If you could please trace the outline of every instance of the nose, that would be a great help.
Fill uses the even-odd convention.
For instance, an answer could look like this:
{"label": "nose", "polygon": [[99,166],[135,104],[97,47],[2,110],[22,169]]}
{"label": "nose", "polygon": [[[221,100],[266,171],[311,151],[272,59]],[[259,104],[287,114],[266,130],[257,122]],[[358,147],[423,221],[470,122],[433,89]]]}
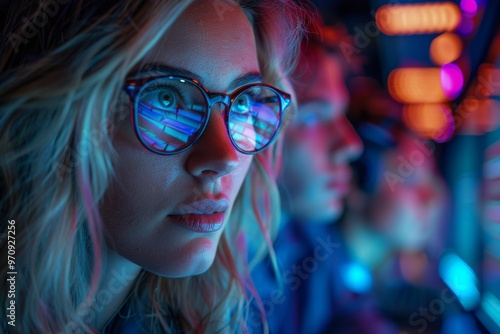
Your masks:
{"label": "nose", "polygon": [[225,125],[223,113],[218,110],[212,110],[209,121],[202,136],[198,141],[191,149],[187,151],[189,155],[186,162],[186,170],[194,176],[199,177],[219,178],[232,172],[238,166],[238,157],[237,152],[230,139]]}
{"label": "nose", "polygon": [[335,163],[342,163],[354,161],[359,158],[363,150],[363,144],[360,138],[349,121],[344,115],[335,120],[335,125],[332,131],[332,137],[336,137],[332,142],[331,148],[332,158]]}

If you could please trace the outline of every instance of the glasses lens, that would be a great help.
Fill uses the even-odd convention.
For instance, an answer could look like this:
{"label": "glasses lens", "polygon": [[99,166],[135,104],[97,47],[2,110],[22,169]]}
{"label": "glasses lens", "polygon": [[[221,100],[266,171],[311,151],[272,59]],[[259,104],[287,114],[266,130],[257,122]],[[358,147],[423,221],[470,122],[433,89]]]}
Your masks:
{"label": "glasses lens", "polygon": [[235,143],[242,151],[249,152],[254,152],[260,150],[269,144],[278,130],[280,124],[281,106],[281,101],[279,96],[273,89],[263,86],[252,86],[245,90],[234,99],[230,112],[228,121],[229,125],[229,132]]}
{"label": "glasses lens", "polygon": [[175,152],[183,150],[195,140],[205,124],[207,115],[207,104],[204,95],[194,83],[182,79],[162,78],[148,82],[143,86],[136,99],[136,122],[141,140],[154,151],[163,152]]}

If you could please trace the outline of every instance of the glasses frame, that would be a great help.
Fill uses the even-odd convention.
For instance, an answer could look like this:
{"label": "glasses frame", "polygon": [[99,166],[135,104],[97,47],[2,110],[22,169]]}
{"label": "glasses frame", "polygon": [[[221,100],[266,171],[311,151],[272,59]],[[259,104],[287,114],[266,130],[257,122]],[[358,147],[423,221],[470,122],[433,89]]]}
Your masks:
{"label": "glasses frame", "polygon": [[[184,152],[196,144],[204,133],[210,119],[212,106],[218,103],[226,105],[223,114],[224,120],[228,136],[233,146],[241,153],[251,155],[259,153],[269,147],[275,139],[281,127],[284,111],[291,104],[291,95],[269,84],[263,83],[252,83],[241,86],[229,94],[216,92],[211,92],[201,85],[197,80],[180,76],[166,75],[168,76],[156,76],[133,80],[127,80],[124,89],[129,96],[132,105],[131,112],[131,119],[135,134],[144,147],[154,153],[162,155],[173,155]],[[144,86],[149,83],[156,80],[165,80],[163,79],[178,80],[184,83],[188,82],[195,85],[199,89],[203,95],[207,106],[207,113],[206,120],[195,139],[183,149],[174,152],[160,151],[151,148],[142,138],[139,131],[138,118],[138,98],[145,88]],[[242,92],[251,87],[265,87],[275,92],[280,97],[280,104],[279,121],[277,129],[267,144],[255,151],[244,151],[237,146],[230,133],[229,124],[229,115],[232,106],[235,100]]]}

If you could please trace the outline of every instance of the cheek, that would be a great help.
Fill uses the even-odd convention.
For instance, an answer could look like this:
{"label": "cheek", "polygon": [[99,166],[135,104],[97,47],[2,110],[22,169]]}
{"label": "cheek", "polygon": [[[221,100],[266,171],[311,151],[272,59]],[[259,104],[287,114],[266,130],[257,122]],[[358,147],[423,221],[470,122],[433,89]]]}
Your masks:
{"label": "cheek", "polygon": [[118,130],[113,141],[117,156],[114,166],[115,175],[110,186],[107,190],[101,206],[101,212],[109,237],[115,240],[125,240],[126,234],[147,235],[163,212],[171,206],[177,195],[175,189],[181,187],[178,183],[181,167],[180,162],[174,157],[165,157],[153,154],[145,149],[135,136],[130,126],[123,124]]}
{"label": "cheek", "polygon": [[311,136],[306,136],[286,137],[286,140],[284,158],[285,168],[288,168],[292,172],[297,174],[296,178],[305,175],[310,174],[308,177],[316,175],[319,172],[323,172],[327,167],[329,154],[326,141],[327,140],[320,135],[311,133]]}
{"label": "cheek", "polygon": [[226,178],[222,178],[222,185],[224,188],[228,187],[232,187],[235,193],[239,193],[238,192],[248,172],[253,160],[253,156],[249,155],[239,154],[239,161],[238,165],[235,169],[230,175],[232,177]]}
{"label": "cheek", "polygon": [[118,158],[115,165],[115,178],[111,190],[117,193],[114,197],[118,200],[132,201],[129,205],[137,206],[136,202],[140,203],[141,207],[146,210],[154,204],[161,198],[169,198],[173,196],[173,191],[176,181],[182,170],[182,166],[176,157],[166,157],[154,154],[146,150],[138,141],[132,133],[125,138],[118,137],[114,143]]}

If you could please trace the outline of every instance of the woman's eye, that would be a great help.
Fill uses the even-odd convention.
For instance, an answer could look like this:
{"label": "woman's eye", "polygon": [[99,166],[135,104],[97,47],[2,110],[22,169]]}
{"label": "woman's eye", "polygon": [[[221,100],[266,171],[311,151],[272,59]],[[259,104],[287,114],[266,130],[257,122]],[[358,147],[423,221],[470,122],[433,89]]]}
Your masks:
{"label": "woman's eye", "polygon": [[175,110],[182,107],[183,103],[183,97],[181,93],[176,88],[166,87],[155,87],[150,89],[143,93],[141,99],[144,103],[161,110]]}
{"label": "woman's eye", "polygon": [[235,107],[237,112],[244,113],[249,112],[251,108],[251,101],[250,97],[246,94],[243,94],[238,97],[235,102]]}
{"label": "woman's eye", "polygon": [[168,109],[175,108],[176,104],[176,98],[174,94],[171,90],[163,90],[158,93],[158,101],[161,106]]}

